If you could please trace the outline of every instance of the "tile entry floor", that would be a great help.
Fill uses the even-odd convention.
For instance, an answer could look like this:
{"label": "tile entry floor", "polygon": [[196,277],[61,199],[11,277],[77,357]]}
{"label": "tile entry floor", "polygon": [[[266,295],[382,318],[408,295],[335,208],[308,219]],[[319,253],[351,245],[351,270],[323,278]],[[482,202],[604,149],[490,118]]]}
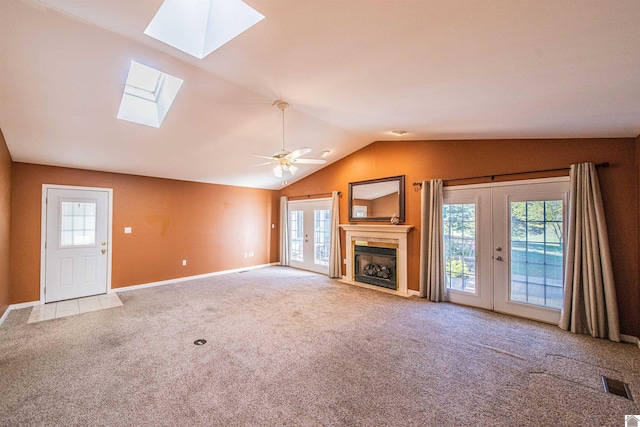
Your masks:
{"label": "tile entry floor", "polygon": [[69,300],[61,301],[54,303],[43,304],[34,306],[27,323],[32,323],[84,313],[122,306],[123,304],[116,293],[111,293]]}

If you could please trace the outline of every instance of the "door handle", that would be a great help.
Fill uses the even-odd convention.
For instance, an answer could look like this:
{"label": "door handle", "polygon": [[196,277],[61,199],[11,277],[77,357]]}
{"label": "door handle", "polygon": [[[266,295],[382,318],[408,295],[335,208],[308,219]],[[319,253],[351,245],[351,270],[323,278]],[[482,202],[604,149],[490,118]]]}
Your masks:
{"label": "door handle", "polygon": [[101,250],[102,254],[106,254],[106,249],[103,249]]}
{"label": "door handle", "polygon": [[502,248],[499,246],[494,249],[497,251],[502,251]]}
{"label": "door handle", "polygon": [[497,261],[503,261],[503,258],[500,256],[499,256],[495,258]]}

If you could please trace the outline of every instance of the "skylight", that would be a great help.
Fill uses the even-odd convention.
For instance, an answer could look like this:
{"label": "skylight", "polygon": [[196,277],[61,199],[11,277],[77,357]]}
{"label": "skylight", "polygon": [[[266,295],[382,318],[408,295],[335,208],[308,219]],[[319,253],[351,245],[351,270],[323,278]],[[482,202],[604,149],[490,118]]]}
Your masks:
{"label": "skylight", "polygon": [[162,123],[182,84],[183,80],[139,63],[132,60],[117,118],[153,127],[159,128]]}
{"label": "skylight", "polygon": [[262,20],[264,16],[240,0],[165,0],[143,34],[145,34],[185,52],[197,58],[202,59],[223,45]]}

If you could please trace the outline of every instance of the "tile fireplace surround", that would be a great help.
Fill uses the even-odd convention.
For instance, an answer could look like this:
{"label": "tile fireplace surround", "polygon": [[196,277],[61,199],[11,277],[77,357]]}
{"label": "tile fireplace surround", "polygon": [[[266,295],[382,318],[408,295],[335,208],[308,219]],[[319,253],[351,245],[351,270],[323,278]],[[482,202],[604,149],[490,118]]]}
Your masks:
{"label": "tile fireplace surround", "polygon": [[[403,296],[409,296],[407,274],[407,236],[413,225],[373,225],[341,224],[340,226],[346,233],[346,275],[343,279],[344,282]],[[397,247],[397,290],[395,291],[354,281],[354,246],[356,241],[361,242],[368,242],[368,246],[375,246],[375,243],[382,243],[386,245],[392,245]]]}

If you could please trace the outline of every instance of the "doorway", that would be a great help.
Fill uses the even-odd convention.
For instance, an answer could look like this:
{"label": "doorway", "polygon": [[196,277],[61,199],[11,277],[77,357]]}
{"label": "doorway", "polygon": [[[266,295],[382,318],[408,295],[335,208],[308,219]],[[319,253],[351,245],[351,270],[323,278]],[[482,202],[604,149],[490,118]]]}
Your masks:
{"label": "doorway", "polygon": [[328,198],[288,202],[290,239],[289,244],[290,258],[290,266],[323,274],[329,274],[331,208],[332,200]]}
{"label": "doorway", "polygon": [[450,302],[478,307],[550,323],[557,323],[562,305],[564,272],[563,267],[569,185],[568,178],[503,183],[486,186],[470,186],[448,187],[444,189],[443,218],[443,236],[445,268],[445,291]]}
{"label": "doorway", "polygon": [[110,287],[111,267],[111,235],[112,189],[43,185],[41,279],[41,301],[47,303],[106,293]]}

